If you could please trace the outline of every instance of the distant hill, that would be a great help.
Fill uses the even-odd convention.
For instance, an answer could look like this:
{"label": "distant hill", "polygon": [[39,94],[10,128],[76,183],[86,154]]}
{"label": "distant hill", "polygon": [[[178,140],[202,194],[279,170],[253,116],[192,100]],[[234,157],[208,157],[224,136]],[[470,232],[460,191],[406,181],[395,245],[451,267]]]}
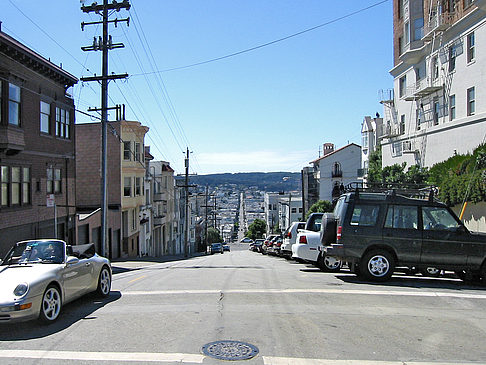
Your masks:
{"label": "distant hill", "polygon": [[250,187],[256,187],[264,191],[271,192],[299,190],[301,189],[301,173],[281,172],[271,172],[269,173],[255,172],[253,173],[230,173],[214,174],[191,176],[190,179],[190,183],[202,186],[208,185],[213,186],[225,184],[235,184],[238,188],[242,189]]}

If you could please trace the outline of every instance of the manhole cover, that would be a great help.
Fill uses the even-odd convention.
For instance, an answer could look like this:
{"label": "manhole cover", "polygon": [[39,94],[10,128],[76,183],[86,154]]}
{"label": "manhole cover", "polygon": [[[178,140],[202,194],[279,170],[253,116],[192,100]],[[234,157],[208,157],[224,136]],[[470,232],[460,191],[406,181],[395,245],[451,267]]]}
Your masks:
{"label": "manhole cover", "polygon": [[202,350],[205,355],[218,359],[225,360],[243,360],[250,359],[257,355],[260,352],[256,346],[246,343],[238,341],[222,340],[224,341],[217,341],[209,343],[203,346]]}

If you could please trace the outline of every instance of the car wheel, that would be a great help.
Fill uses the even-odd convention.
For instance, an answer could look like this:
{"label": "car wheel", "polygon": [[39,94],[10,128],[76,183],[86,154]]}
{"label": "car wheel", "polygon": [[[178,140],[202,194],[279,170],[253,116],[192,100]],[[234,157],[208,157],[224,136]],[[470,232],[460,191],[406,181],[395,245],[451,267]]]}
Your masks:
{"label": "car wheel", "polygon": [[319,264],[319,268],[323,271],[330,272],[339,272],[342,266],[342,264],[341,260],[337,259],[336,257],[328,256],[320,256]]}
{"label": "car wheel", "polygon": [[103,267],[100,273],[98,281],[97,294],[102,297],[106,297],[109,295],[111,288],[111,275],[109,270],[106,266],[104,267]]}
{"label": "car wheel", "polygon": [[47,288],[43,295],[41,305],[40,313],[39,318],[42,322],[47,323],[51,323],[55,321],[58,317],[61,309],[62,304],[61,295],[59,290],[56,286],[51,284]]}
{"label": "car wheel", "polygon": [[360,265],[361,272],[364,277],[369,280],[376,281],[385,281],[389,279],[393,273],[395,265],[395,261],[392,255],[387,251],[383,250],[369,251],[362,259],[362,265]]}

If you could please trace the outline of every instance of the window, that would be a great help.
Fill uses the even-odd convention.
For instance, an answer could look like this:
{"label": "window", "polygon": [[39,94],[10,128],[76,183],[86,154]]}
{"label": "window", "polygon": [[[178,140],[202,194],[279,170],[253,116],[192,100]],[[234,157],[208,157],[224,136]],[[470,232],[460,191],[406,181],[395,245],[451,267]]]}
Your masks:
{"label": "window", "polygon": [[387,214],[385,222],[385,228],[413,229],[418,229],[418,216],[417,207],[411,206],[390,205],[388,208]]}
{"label": "window", "polygon": [[53,168],[48,168],[47,171],[47,193],[49,194],[53,194],[51,193],[57,194],[61,193],[61,169]]}
{"label": "window", "polygon": [[356,226],[371,227],[376,225],[378,217],[379,209],[379,205],[368,205],[356,204],[354,208],[350,223],[350,225]]}
{"label": "window", "polygon": [[56,136],[59,137],[67,139],[71,138],[70,137],[70,122],[69,111],[66,110],[58,107],[56,107]]}
{"label": "window", "polygon": [[0,166],[0,206],[4,207],[31,203],[30,182],[30,168]]}
{"label": "window", "polygon": [[466,8],[470,6],[474,3],[474,0],[464,0],[464,8]]}
{"label": "window", "polygon": [[6,166],[0,166],[0,179],[1,185],[0,206],[4,207],[8,205],[9,201],[8,196],[8,189],[10,180],[9,175],[9,168]]}
{"label": "window", "polygon": [[440,105],[438,100],[434,100],[433,103],[433,123],[434,125],[438,125],[439,123]]}
{"label": "window", "polygon": [[456,63],[456,59],[457,53],[455,46],[451,46],[449,49],[449,72],[451,72],[455,70]]}
{"label": "window", "polygon": [[130,211],[132,227],[132,230],[135,230],[137,226],[136,223],[136,207],[135,209],[131,209]]}
{"label": "window", "polygon": [[123,158],[128,161],[131,160],[131,142],[129,141],[125,141],[127,142],[123,142],[124,152]]}
{"label": "window", "polygon": [[422,39],[424,35],[424,18],[419,18],[414,20],[414,41],[417,41]]}
{"label": "window", "polygon": [[20,205],[20,197],[21,191],[20,187],[21,183],[21,168],[19,167],[12,167],[11,170],[11,205]]}
{"label": "window", "polygon": [[131,188],[132,182],[132,181],[131,177],[124,177],[124,197],[131,197],[131,192],[132,186]]}
{"label": "window", "polygon": [[405,134],[405,115],[401,115],[399,129],[399,134],[401,135]]}
{"label": "window", "polygon": [[408,45],[410,42],[410,26],[409,22],[405,22],[404,27],[404,37],[405,45]]}
{"label": "window", "polygon": [[141,194],[141,179],[140,177],[136,177],[135,180],[135,196],[140,196]]}
{"label": "window", "polygon": [[424,115],[423,108],[421,107],[416,109],[416,129],[419,130],[421,129],[421,124],[423,123],[424,119]]}
{"label": "window", "polygon": [[369,135],[368,137],[368,132],[364,132],[363,134],[362,132],[362,148],[364,149],[368,149],[369,146],[368,145]]}
{"label": "window", "polygon": [[467,61],[468,63],[473,61],[475,58],[475,38],[474,31],[467,36]]}
{"label": "window", "polygon": [[425,62],[421,62],[423,63],[418,64],[416,68],[415,69],[416,79],[417,81],[421,80],[425,78],[426,69],[425,68]]}
{"label": "window", "polygon": [[297,214],[297,208],[293,207],[295,208],[291,208],[291,213],[295,214],[296,212]]}
{"label": "window", "polygon": [[439,76],[439,65],[437,56],[436,56],[432,58],[432,63],[431,67],[432,77],[433,80],[437,80]]}
{"label": "window", "polygon": [[42,101],[40,103],[40,132],[48,134],[50,133],[50,106],[49,104]]}
{"label": "window", "polygon": [[340,164],[337,162],[333,164],[332,177],[342,177],[342,172]]}
{"label": "window", "polygon": [[406,75],[399,79],[399,97],[404,97],[406,94]]}
{"label": "window", "polygon": [[30,168],[26,167],[23,168],[22,181],[22,204],[30,204],[31,202],[31,189],[30,172]]}
{"label": "window", "polygon": [[16,85],[9,83],[9,99],[8,103],[9,107],[9,124],[17,126],[20,126],[20,108],[21,94],[20,87]]}
{"label": "window", "polygon": [[135,143],[135,161],[141,161],[140,152],[140,143]]}
{"label": "window", "polygon": [[450,97],[449,95],[449,120],[453,121],[456,117],[456,108],[455,95],[451,95]]}
{"label": "window", "polygon": [[446,208],[440,207],[422,207],[423,229],[426,230],[456,230],[461,226],[458,221],[454,218]]}
{"label": "window", "polygon": [[475,88],[473,87],[467,90],[467,116],[474,115],[475,111]]}

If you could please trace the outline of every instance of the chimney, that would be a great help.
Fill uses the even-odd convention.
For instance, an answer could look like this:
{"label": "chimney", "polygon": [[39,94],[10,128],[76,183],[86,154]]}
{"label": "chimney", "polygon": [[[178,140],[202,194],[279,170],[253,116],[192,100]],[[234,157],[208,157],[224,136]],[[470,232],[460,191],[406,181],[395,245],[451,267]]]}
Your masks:
{"label": "chimney", "polygon": [[324,143],[323,146],[323,156],[325,156],[333,152],[334,150],[334,144],[332,143]]}

